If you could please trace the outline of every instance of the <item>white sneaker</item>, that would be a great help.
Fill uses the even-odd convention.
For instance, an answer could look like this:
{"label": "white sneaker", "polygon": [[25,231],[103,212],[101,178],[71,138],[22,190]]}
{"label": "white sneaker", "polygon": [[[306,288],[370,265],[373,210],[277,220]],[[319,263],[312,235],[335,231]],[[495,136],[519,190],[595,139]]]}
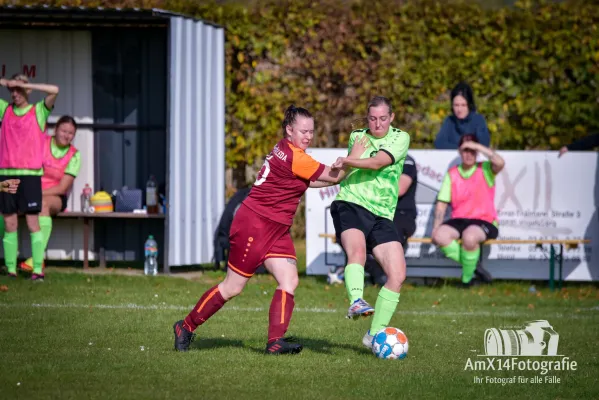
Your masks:
{"label": "white sneaker", "polygon": [[374,336],[370,335],[370,331],[367,331],[362,340],[362,344],[369,349],[372,349],[373,344]]}

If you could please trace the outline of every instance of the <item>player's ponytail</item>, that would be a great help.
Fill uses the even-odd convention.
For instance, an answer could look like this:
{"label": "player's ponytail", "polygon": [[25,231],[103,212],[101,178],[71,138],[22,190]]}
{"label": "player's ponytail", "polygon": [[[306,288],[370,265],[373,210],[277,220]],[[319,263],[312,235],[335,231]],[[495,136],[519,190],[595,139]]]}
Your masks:
{"label": "player's ponytail", "polygon": [[295,107],[294,105],[290,105],[285,111],[284,115],[284,119],[282,125],[283,132],[284,138],[287,134],[286,127],[295,123],[297,116],[302,116],[306,118],[314,118],[311,114],[307,109],[299,107]]}

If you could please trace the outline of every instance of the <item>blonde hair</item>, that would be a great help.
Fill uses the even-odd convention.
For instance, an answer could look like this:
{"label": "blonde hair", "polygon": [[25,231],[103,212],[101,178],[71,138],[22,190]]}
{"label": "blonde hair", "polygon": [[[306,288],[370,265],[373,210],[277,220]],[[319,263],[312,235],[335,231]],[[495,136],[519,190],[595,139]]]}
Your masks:
{"label": "blonde hair", "polygon": [[25,83],[29,83],[29,80],[27,76],[23,74],[17,74],[19,73],[15,74],[11,77],[11,80],[15,80],[20,81]]}

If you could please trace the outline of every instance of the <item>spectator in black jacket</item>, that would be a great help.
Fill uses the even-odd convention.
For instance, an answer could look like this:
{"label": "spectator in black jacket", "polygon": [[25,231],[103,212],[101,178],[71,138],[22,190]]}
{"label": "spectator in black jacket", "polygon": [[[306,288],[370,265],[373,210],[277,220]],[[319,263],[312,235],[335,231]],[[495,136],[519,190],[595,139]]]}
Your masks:
{"label": "spectator in black jacket", "polygon": [[571,151],[579,151],[590,150],[594,148],[599,147],[599,133],[595,133],[587,136],[583,138],[577,140],[570,144],[571,145],[564,146],[560,149],[558,157],[563,156],[566,152]]}

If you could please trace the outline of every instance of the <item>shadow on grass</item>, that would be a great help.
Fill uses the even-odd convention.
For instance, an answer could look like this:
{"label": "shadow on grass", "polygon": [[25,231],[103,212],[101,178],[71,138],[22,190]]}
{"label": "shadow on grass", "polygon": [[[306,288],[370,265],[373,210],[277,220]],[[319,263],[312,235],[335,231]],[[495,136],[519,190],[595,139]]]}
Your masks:
{"label": "shadow on grass", "polygon": [[211,338],[201,337],[194,340],[191,345],[191,350],[211,349],[220,348],[227,348],[234,347],[245,348],[243,341],[239,340],[222,338]]}
{"label": "shadow on grass", "polygon": [[[338,349],[354,351],[359,354],[370,354],[371,351],[362,346],[353,345],[338,343],[333,343],[327,340],[321,339],[293,337],[293,342],[300,343],[303,345],[303,351],[309,350],[321,354],[334,355],[333,349]],[[256,353],[264,354],[265,348],[249,347],[249,349]]]}
{"label": "shadow on grass", "polygon": [[[294,342],[303,344],[305,350],[315,351],[316,353],[334,355],[333,349],[338,349],[354,351],[359,354],[370,354],[369,350],[362,346],[336,343],[333,343],[327,340],[311,338],[300,338],[294,337]],[[244,345],[243,340],[220,338],[211,338],[203,337],[201,338],[197,338],[192,342],[190,350],[214,349],[219,348],[232,348],[230,347],[244,348],[248,349],[255,353],[261,354],[265,354],[265,345],[260,347]]]}

